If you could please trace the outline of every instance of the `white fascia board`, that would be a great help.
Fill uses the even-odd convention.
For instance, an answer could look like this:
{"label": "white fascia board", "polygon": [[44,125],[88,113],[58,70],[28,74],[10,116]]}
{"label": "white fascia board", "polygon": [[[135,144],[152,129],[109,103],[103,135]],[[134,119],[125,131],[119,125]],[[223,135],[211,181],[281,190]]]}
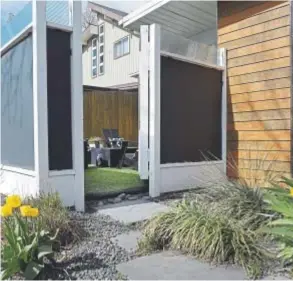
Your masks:
{"label": "white fascia board", "polygon": [[123,27],[126,27],[150,13],[171,1],[172,0],[154,0],[137,9],[132,12],[126,16],[122,18],[119,22],[119,25],[123,25]]}

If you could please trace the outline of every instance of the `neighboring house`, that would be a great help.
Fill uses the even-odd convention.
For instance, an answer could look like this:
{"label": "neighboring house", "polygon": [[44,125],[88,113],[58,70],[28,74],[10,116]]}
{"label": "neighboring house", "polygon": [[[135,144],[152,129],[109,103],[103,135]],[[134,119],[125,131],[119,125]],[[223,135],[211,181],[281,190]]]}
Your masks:
{"label": "neighboring house", "polygon": [[139,53],[139,38],[137,34],[130,32],[118,25],[118,21],[127,13],[94,3],[89,2],[88,7],[89,13],[87,18],[90,22],[83,32],[83,84],[89,86],[126,89],[137,88],[137,79],[132,76],[138,71]]}

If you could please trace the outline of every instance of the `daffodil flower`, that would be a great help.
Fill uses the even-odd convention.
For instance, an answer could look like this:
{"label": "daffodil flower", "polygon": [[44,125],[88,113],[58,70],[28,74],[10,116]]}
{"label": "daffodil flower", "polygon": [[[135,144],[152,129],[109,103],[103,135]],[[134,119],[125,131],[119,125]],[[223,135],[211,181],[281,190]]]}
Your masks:
{"label": "daffodil flower", "polygon": [[21,206],[21,200],[20,196],[16,195],[11,195],[7,197],[6,200],[6,205],[8,205],[12,207],[13,208],[17,208]]}
{"label": "daffodil flower", "polygon": [[1,216],[4,217],[8,217],[12,215],[12,208],[11,206],[6,204],[7,205],[1,206]]}
{"label": "daffodil flower", "polygon": [[31,206],[29,205],[24,205],[20,207],[20,212],[23,217],[26,217],[30,216],[30,212]]}

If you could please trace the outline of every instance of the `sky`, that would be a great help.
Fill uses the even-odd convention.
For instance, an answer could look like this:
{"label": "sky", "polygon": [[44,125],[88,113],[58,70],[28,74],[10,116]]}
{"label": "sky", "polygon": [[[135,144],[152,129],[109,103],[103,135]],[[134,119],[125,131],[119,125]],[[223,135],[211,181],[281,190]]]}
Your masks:
{"label": "sky", "polygon": [[[144,4],[147,0],[133,1],[108,1],[104,0],[106,1],[93,1],[109,7],[121,10],[128,13],[139,7]],[[23,6],[29,1],[23,0],[25,1],[17,1],[9,0],[11,1],[3,0],[1,2],[1,14],[2,20],[6,20],[10,12],[15,14],[16,13],[23,8]],[[84,2],[83,6],[85,7],[87,1],[82,1]]]}

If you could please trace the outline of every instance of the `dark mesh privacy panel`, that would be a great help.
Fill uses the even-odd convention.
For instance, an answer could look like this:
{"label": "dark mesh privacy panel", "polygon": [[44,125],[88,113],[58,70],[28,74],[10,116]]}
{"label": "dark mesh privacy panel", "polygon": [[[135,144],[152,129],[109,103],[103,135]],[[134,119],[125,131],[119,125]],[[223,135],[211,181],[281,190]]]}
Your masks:
{"label": "dark mesh privacy panel", "polygon": [[33,67],[32,44],[32,37],[29,36],[7,52],[1,58],[1,164],[32,170],[34,170],[34,127],[33,104]]}
{"label": "dark mesh privacy panel", "polygon": [[221,159],[221,103],[222,75],[221,71],[196,65],[161,56],[161,163],[194,162],[205,161],[203,154]]}
{"label": "dark mesh privacy panel", "polygon": [[70,33],[62,31],[50,29],[47,29],[47,78],[48,100],[48,119],[49,151],[49,170],[57,170],[72,169],[72,146],[71,101],[71,88],[70,65]]}

